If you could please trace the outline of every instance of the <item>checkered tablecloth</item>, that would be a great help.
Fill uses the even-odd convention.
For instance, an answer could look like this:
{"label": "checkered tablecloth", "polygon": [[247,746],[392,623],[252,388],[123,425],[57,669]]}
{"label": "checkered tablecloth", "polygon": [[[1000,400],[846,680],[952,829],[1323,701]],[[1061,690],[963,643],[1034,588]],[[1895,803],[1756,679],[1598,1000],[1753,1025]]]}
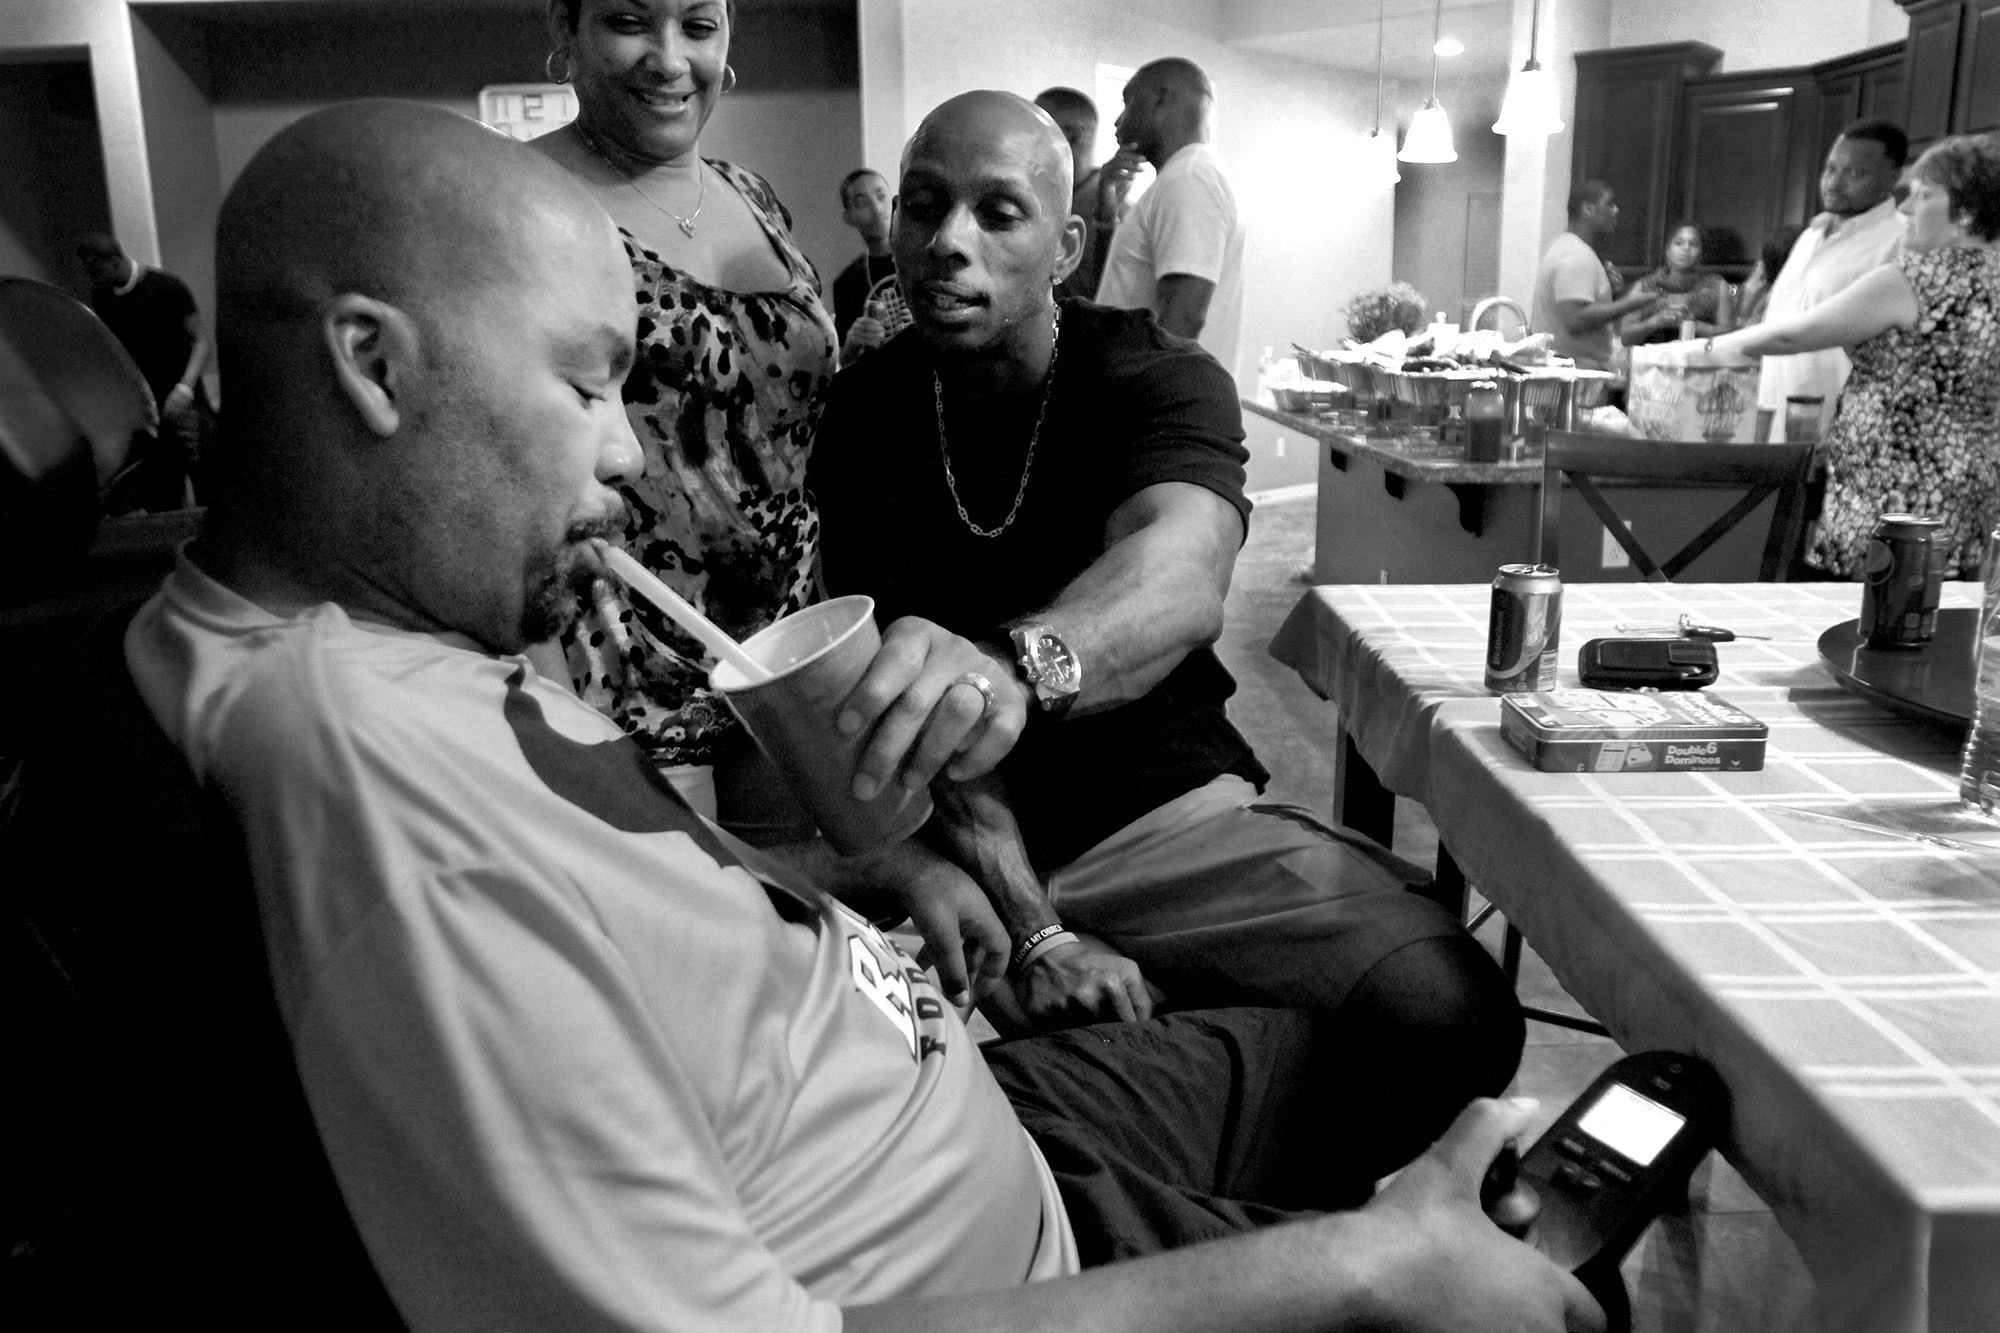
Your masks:
{"label": "checkered tablecloth", "polygon": [[[2000,1328],[2000,851],[1958,850],[1796,820],[1768,807],[1805,806],[1848,815],[1947,813],[1956,791],[1955,737],[1902,719],[1840,689],[1817,659],[1819,633],[1858,612],[1856,585],[1590,585],[1565,588],[1563,685],[1575,684],[1575,647],[1623,622],[1671,622],[1677,614],[1772,638],[1718,644],[1723,678],[1711,689],[1771,726],[1764,771],[1739,774],[1550,774],[1537,772],[1498,735],[1498,701],[1480,683],[1490,591],[1486,586],[1343,586],[1312,589],[1273,642],[1271,651],[1339,707],[1342,724],[1390,790],[1425,802],[1468,879],[1516,923],[1576,999],[1631,1049],[1670,1047],[1702,1054],[1721,1070],[1735,1100],[1728,1153],[1786,1226],[1815,1275],[1824,1327],[1877,1332]],[[1976,587],[1950,585],[1945,605],[1977,605]]]}

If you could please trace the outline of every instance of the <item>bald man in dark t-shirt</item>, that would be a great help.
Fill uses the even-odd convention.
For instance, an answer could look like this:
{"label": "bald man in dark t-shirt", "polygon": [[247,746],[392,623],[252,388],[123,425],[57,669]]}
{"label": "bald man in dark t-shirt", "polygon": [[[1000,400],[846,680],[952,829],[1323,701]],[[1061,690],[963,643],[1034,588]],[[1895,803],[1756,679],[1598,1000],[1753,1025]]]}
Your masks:
{"label": "bald man in dark t-shirt", "polygon": [[201,380],[210,356],[210,342],[202,330],[194,297],[185,282],[170,273],[133,262],[114,237],[99,232],[83,239],[76,252],[92,283],[91,306],[131,355],[154,396],[160,418],[156,444],[141,453],[140,469],[128,498],[139,507],[151,510],[178,508],[184,503],[186,484],[196,468],[212,414]]}

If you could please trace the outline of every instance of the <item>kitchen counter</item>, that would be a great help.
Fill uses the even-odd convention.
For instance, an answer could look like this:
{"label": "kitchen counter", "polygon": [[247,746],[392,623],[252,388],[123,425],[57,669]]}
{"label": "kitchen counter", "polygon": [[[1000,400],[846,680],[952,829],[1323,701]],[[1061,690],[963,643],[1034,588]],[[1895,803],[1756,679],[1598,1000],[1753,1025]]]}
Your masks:
{"label": "kitchen counter", "polygon": [[1240,402],[1244,410],[1304,434],[1331,449],[1370,460],[1389,473],[1407,480],[1456,485],[1539,486],[1541,473],[1540,451],[1522,455],[1518,460],[1476,464],[1465,460],[1463,449],[1420,436],[1363,433],[1329,418],[1285,411],[1245,397]]}
{"label": "kitchen counter", "polygon": [[[1540,448],[1499,463],[1467,463],[1459,446],[1445,446],[1430,438],[1356,429],[1332,418],[1283,411],[1245,397],[1243,411],[1316,442],[1318,489],[1313,577],[1317,583],[1428,583],[1487,582],[1500,564],[1533,561],[1532,536],[1541,493],[1542,467]],[[1674,551],[1741,495],[1740,487],[1617,485],[1615,507],[1649,551]],[[1580,501],[1561,506],[1563,577],[1568,582],[1637,581],[1637,574],[1589,508]],[[1689,566],[1682,578],[1695,582],[1752,582],[1759,570],[1771,501],[1764,512],[1751,515]]]}

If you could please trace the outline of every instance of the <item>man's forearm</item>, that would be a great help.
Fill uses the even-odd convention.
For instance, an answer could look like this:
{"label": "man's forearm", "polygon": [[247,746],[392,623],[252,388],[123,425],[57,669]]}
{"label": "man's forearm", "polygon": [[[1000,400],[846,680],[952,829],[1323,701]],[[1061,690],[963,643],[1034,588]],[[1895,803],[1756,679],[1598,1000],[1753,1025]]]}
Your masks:
{"label": "man's forearm", "polygon": [[1097,1268],[1077,1276],[984,1294],[849,1307],[843,1312],[849,1333],[900,1333],[945,1328],[974,1333],[1021,1333],[1089,1328],[1104,1333],[1254,1333],[1305,1328],[1339,1330],[1372,1327],[1367,1277],[1351,1259],[1369,1246],[1362,1238],[1370,1224],[1352,1213],[1335,1215]]}
{"label": "man's forearm", "polygon": [[962,782],[944,781],[932,785],[938,812],[924,831],[924,839],[966,871],[978,883],[1013,940],[1017,943],[1058,920],[1027,854],[1018,825],[1007,802],[1003,780],[994,774]]}
{"label": "man's forearm", "polygon": [[1219,639],[1223,622],[1223,607],[1243,526],[1235,508],[1213,492],[1184,482],[1152,488],[1121,509],[1107,531],[1108,548],[1039,614],[1021,619],[1045,620],[1057,628],[1083,664],[1082,688],[1072,711],[1079,714],[1111,708],[1145,696],[1192,651]]}
{"label": "man's forearm", "polygon": [[1608,302],[1565,306],[1562,311],[1565,325],[1571,336],[1578,336],[1595,331],[1650,303],[1655,297],[1651,292],[1635,290],[1625,296]]}
{"label": "man's forearm", "polygon": [[211,353],[211,342],[205,335],[197,331],[194,343],[188,360],[181,373],[177,378],[177,383],[193,390],[204,372]]}
{"label": "man's forearm", "polygon": [[1197,338],[1205,325],[1207,311],[1215,289],[1215,282],[1185,274],[1169,274],[1160,278],[1157,285],[1157,320],[1161,327],[1178,336],[1192,340]]}

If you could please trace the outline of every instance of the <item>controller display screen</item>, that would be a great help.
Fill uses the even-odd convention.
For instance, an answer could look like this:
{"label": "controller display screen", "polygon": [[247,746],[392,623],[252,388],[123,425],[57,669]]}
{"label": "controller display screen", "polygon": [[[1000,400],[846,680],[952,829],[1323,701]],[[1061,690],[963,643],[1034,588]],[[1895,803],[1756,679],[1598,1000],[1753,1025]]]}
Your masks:
{"label": "controller display screen", "polygon": [[1580,1129],[1641,1166],[1649,1165],[1685,1123],[1684,1117],[1620,1084],[1613,1083],[1577,1121]]}

